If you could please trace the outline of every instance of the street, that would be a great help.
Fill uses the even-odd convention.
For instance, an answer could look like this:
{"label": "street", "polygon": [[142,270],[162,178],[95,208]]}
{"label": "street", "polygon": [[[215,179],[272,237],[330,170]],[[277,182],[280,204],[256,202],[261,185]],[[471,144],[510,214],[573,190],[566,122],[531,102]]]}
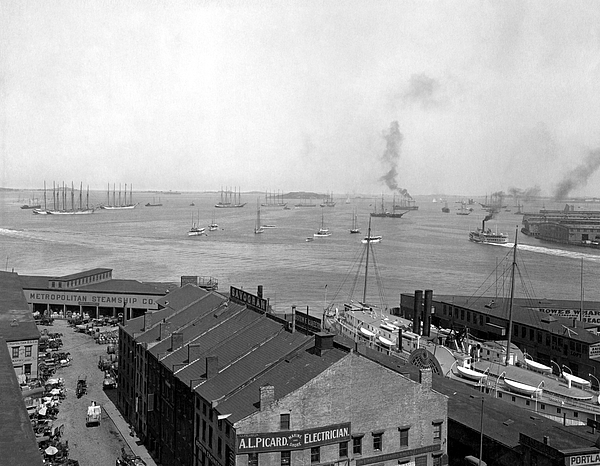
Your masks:
{"label": "street", "polygon": [[[55,427],[64,424],[63,441],[68,441],[69,451],[69,458],[79,461],[81,466],[112,466],[121,455],[122,447],[130,455],[131,450],[114,423],[106,412],[105,405],[111,402],[102,388],[103,374],[97,367],[100,354],[106,356],[107,344],[97,344],[92,336],[77,332],[63,320],[55,320],[52,326],[47,327],[39,326],[40,331],[47,328],[49,332],[62,333],[63,346],[59,351],[69,352],[72,359],[70,366],[58,368],[54,377],[63,377],[66,397],[60,404],[57,418],[54,422]],[[102,407],[101,421],[99,425],[86,427],[86,417],[87,407],[92,404],[92,400]],[[87,393],[80,398],[76,398],[76,391],[77,381],[80,374],[87,376]],[[108,330],[108,327],[101,327],[101,331]],[[116,409],[112,409],[111,413],[117,413]]]}

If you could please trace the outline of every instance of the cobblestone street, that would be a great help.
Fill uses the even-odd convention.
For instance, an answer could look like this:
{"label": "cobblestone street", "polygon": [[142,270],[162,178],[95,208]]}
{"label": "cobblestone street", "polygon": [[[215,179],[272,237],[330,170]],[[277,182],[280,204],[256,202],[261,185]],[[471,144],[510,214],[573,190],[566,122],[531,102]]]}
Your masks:
{"label": "cobblestone street", "polygon": [[[115,408],[110,409],[112,404],[102,388],[103,372],[97,367],[99,356],[106,355],[107,345],[97,344],[92,336],[77,332],[63,320],[55,320],[51,327],[39,327],[41,331],[46,328],[51,332],[62,333],[63,346],[60,351],[69,352],[72,359],[71,365],[57,369],[55,377],[63,377],[66,397],[59,406],[59,413],[53,425],[65,425],[63,440],[68,440],[70,458],[78,460],[81,466],[112,466],[121,455],[122,447],[129,454],[131,450],[118,428],[107,413],[106,404],[113,416],[120,416]],[[103,408],[100,425],[86,427],[86,411],[92,400]],[[80,398],[76,398],[76,385],[80,374],[87,376],[87,393]],[[107,330],[108,326],[100,329]]]}

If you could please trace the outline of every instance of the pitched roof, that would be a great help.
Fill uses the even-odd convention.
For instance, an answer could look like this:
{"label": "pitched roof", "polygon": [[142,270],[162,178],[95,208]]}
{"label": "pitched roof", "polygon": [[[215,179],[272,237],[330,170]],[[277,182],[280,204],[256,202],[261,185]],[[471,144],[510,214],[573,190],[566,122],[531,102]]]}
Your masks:
{"label": "pitched roof", "polygon": [[10,272],[0,272],[0,296],[2,296],[2,300],[0,300],[0,336],[7,341],[33,340],[39,339],[40,335],[39,331],[34,321],[32,313],[25,298],[20,278],[18,274]]}

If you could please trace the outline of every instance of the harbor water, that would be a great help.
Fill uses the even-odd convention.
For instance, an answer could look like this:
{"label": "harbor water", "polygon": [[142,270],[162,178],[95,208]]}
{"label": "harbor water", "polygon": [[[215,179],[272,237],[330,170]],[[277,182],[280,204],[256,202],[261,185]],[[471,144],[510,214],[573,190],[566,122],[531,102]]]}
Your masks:
{"label": "harbor water", "polygon": [[[98,267],[113,269],[113,278],[139,280],[145,282],[179,282],[182,275],[213,276],[219,281],[219,291],[227,292],[232,285],[255,294],[259,284],[275,312],[288,313],[293,305],[319,316],[327,304],[339,306],[350,299],[363,300],[365,245],[360,242],[367,233],[369,215],[381,198],[367,196],[337,199],[335,207],[319,207],[320,200],[313,200],[315,207],[293,207],[305,200],[285,199],[290,208],[261,207],[261,223],[276,226],[258,234],[253,233],[257,217],[257,201],[265,202],[264,193],[242,193],[243,208],[215,209],[219,192],[169,194],[133,193],[134,201],[139,203],[134,210],[96,210],[92,215],[34,215],[31,210],[19,208],[32,192],[0,191],[0,241],[2,269],[26,275],[60,276]],[[500,212],[485,226],[509,234],[509,242],[504,245],[475,244],[468,240],[468,233],[479,226],[487,213],[476,203],[470,215],[456,215],[460,208],[459,197],[448,197],[449,214],[442,212],[443,202],[432,202],[432,196],[416,196],[418,210],[408,212],[401,218],[372,218],[372,235],[383,235],[383,241],[373,245],[367,282],[367,301],[390,307],[398,306],[400,293],[411,293],[417,289],[432,289],[434,294],[452,294],[472,296],[507,294],[502,276],[509,270],[515,233],[520,230],[522,216],[515,214],[516,206]],[[586,300],[600,300],[600,250],[542,242],[518,233],[516,296],[524,297],[580,300],[583,292]],[[524,204],[523,211],[537,211],[541,208],[564,208],[564,203],[540,202]],[[192,223],[199,220],[199,227],[206,227],[206,236],[187,236]],[[313,234],[321,227],[321,220],[332,233],[330,237],[314,238]],[[354,208],[357,212],[361,234],[350,234]],[[90,192],[90,203],[102,203],[106,198],[106,193]],[[220,228],[215,231],[207,231],[213,218]],[[596,204],[575,207],[592,211]],[[163,204],[146,208],[145,203]]]}

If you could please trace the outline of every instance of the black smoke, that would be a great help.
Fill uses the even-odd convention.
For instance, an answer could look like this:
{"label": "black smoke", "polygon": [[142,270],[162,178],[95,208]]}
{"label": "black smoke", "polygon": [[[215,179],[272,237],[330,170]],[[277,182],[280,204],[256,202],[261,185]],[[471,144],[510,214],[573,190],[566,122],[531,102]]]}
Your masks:
{"label": "black smoke", "polygon": [[541,192],[541,188],[537,185],[526,189],[521,189],[514,187],[509,188],[509,194],[515,199],[520,199],[524,201],[530,201],[540,196]]}
{"label": "black smoke", "polygon": [[404,137],[399,130],[399,123],[393,120],[388,131],[383,133],[383,136],[386,141],[386,148],[382,156],[382,160],[384,164],[390,167],[387,173],[379,178],[379,181],[384,181],[390,190],[394,190],[398,189],[398,184],[396,178],[398,173],[397,168],[400,156],[400,148]]}
{"label": "black smoke", "polygon": [[600,149],[595,150],[590,152],[583,162],[578,166],[569,171],[559,183],[556,188],[553,196],[555,200],[561,200],[566,198],[573,189],[584,186],[586,185],[591,175],[597,170],[600,165]]}

